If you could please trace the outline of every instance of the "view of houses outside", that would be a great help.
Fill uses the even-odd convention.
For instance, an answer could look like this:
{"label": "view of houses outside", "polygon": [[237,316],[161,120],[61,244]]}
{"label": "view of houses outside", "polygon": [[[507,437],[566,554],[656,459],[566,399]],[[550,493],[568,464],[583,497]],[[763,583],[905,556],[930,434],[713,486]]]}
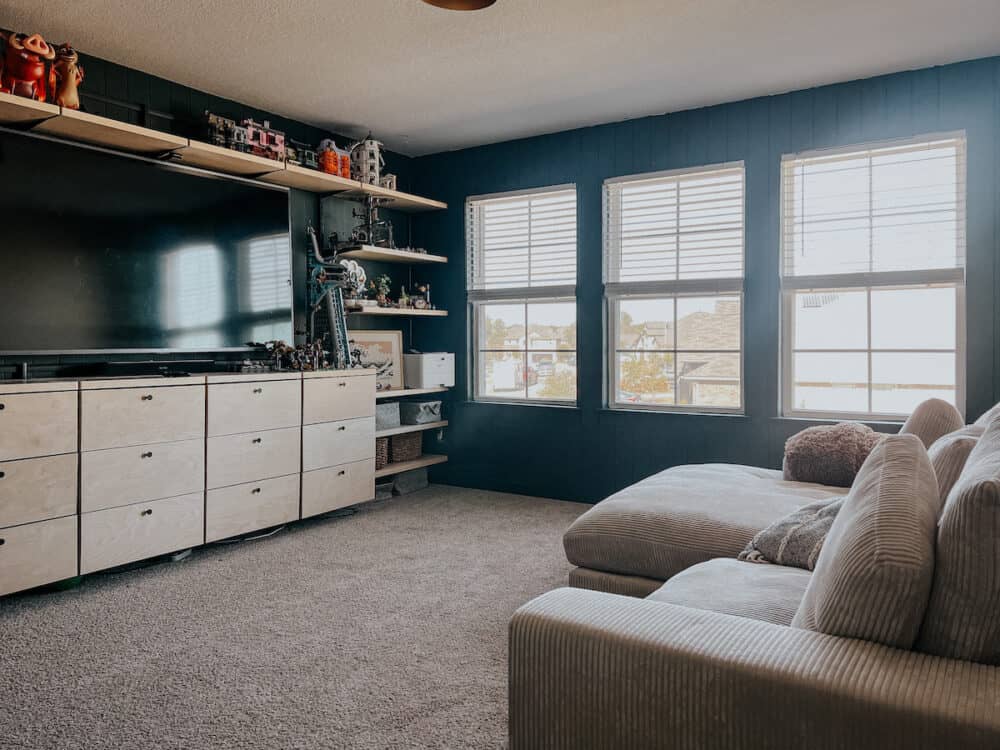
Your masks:
{"label": "view of houses outside", "polygon": [[625,299],[618,302],[618,317],[616,351],[617,368],[616,401],[617,405],[668,405],[736,409],[740,407],[740,358],[741,314],[739,296],[719,297],[671,297],[651,299]]}
{"label": "view of houses outside", "polygon": [[523,398],[548,401],[575,401],[577,386],[576,330],[576,303],[567,302],[510,303],[480,304],[477,316],[479,328],[478,340],[480,348],[479,396],[489,398]]}

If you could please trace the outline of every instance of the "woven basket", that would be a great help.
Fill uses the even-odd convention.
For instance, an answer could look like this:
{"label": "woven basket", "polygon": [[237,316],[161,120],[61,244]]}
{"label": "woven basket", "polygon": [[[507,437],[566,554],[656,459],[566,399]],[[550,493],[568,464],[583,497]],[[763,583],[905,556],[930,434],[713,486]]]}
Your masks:
{"label": "woven basket", "polygon": [[376,470],[384,468],[389,462],[389,437],[383,437],[381,438],[376,438]]}
{"label": "woven basket", "polygon": [[422,452],[422,434],[418,432],[393,436],[391,439],[390,448],[391,462],[396,463],[415,460],[420,457]]}

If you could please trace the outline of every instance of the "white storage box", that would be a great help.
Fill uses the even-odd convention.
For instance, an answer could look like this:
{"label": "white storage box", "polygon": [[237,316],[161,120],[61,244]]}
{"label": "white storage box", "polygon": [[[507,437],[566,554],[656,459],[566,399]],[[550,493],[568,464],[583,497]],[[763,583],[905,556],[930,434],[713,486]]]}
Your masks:
{"label": "white storage box", "polygon": [[436,352],[438,353],[404,354],[404,379],[406,388],[416,388],[453,387],[455,383],[455,361],[453,353]]}

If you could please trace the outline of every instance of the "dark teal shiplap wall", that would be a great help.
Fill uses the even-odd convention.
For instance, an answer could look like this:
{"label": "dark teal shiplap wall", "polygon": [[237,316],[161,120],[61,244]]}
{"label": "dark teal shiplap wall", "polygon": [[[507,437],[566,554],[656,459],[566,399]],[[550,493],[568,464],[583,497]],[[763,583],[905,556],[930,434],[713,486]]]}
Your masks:
{"label": "dark teal shiplap wall", "polygon": [[[945,131],[966,130],[968,141],[967,417],[975,417],[1000,398],[998,211],[1000,199],[1000,58],[986,59],[424,157],[413,162],[416,191],[449,202],[449,211],[425,215],[415,222],[416,241],[451,258],[448,267],[434,271],[435,301],[452,312],[448,319],[416,322],[413,341],[425,350],[452,350],[457,353],[458,383],[449,405],[452,421],[444,446],[452,460],[434,472],[437,479],[461,485],[593,502],[662,468],[685,463],[722,461],[779,467],[785,439],[810,423],[778,417],[779,339],[779,163],[784,153]],[[746,166],[745,416],[621,412],[605,409],[601,259],[602,182],[607,177],[741,160]],[[578,192],[578,335],[579,395],[577,408],[469,403],[464,246],[464,204],[465,196],[575,182]]]}

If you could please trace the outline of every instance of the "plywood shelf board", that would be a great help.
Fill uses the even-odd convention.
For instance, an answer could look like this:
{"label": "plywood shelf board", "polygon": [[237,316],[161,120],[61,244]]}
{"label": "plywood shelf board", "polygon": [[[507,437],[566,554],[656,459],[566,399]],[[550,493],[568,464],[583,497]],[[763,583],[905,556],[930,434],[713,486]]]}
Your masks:
{"label": "plywood shelf board", "polygon": [[387,437],[395,435],[426,431],[447,427],[449,423],[446,419],[441,421],[412,425],[402,425],[398,427],[381,430],[376,432],[376,437]]}
{"label": "plywood shelf board", "polygon": [[375,474],[376,479],[387,476],[395,475],[400,473],[447,462],[448,458],[446,455],[432,454],[425,454],[419,458],[411,461],[391,463],[382,468],[377,470]]}
{"label": "plywood shelf board", "polygon": [[187,145],[177,149],[175,153],[180,162],[187,165],[240,176],[258,176],[284,170],[286,165],[282,162],[197,141],[191,140]]}
{"label": "plywood shelf board", "polygon": [[403,192],[380,187],[380,186],[363,183],[356,183],[357,189],[344,193],[342,197],[363,198],[368,195],[372,195],[378,198],[384,199],[383,207],[405,211],[417,211],[440,210],[447,208],[447,203]]}
{"label": "plywood shelf board", "polygon": [[0,92],[0,124],[22,124],[42,121],[58,115],[61,111],[58,106]]}
{"label": "plywood shelf board", "polygon": [[407,308],[393,308],[368,307],[364,308],[347,309],[348,314],[357,315],[384,316],[421,317],[446,317],[449,313],[444,310],[423,310]]}
{"label": "plywood shelf board", "polygon": [[334,175],[288,163],[285,168],[264,175],[259,179],[270,183],[312,192],[333,194],[340,193],[357,188],[358,182]]}
{"label": "plywood shelf board", "polygon": [[395,249],[383,248],[367,245],[361,245],[338,253],[338,258],[347,258],[357,260],[364,260],[394,263],[409,263],[416,264],[439,263],[447,263],[448,259],[445,256],[421,253]]}
{"label": "plywood shelf board", "polygon": [[169,152],[188,145],[188,139],[182,137],[111,119],[73,110],[63,108],[58,115],[45,120],[34,127],[33,131],[135,153],[151,154]]}

